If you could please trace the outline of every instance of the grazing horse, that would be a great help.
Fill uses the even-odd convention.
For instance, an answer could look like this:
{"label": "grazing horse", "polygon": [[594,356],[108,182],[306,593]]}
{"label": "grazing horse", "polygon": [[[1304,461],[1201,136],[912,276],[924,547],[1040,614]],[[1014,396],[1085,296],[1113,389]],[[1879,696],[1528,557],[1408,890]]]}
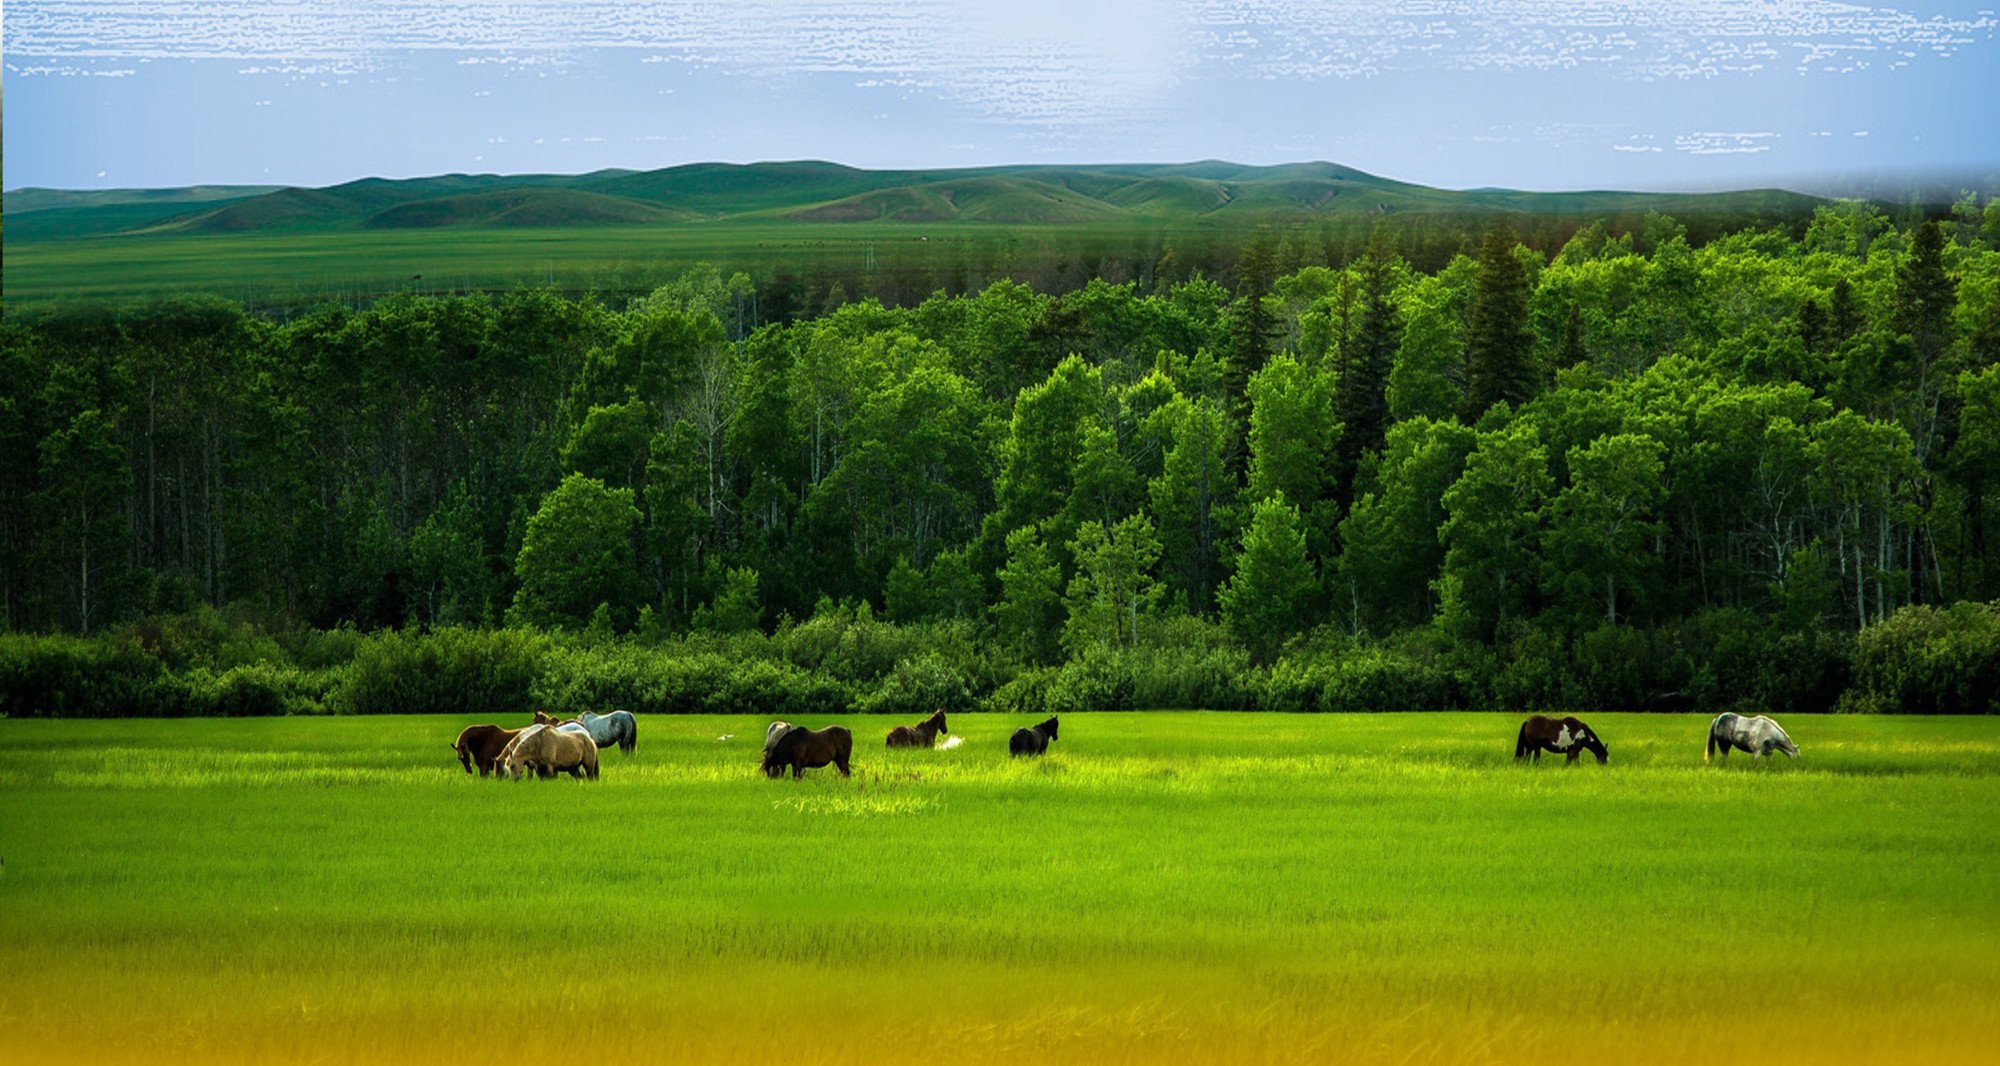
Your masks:
{"label": "grazing horse", "polygon": [[1019,728],[1011,735],[1009,745],[1011,755],[1041,755],[1045,753],[1050,742],[1058,739],[1058,718],[1053,716],[1038,725],[1030,728]]}
{"label": "grazing horse", "polygon": [[886,741],[887,747],[915,747],[934,748],[938,733],[949,734],[944,710],[940,709],[916,726],[898,726],[889,731]]}
{"label": "grazing horse", "polygon": [[1792,759],[1798,756],[1798,747],[1774,720],[1765,716],[1744,717],[1724,711],[1711,722],[1706,745],[1705,761],[1713,760],[1718,750],[1725,761],[1733,748],[1753,755],[1753,759],[1764,759],[1773,751],[1782,752]]}
{"label": "grazing horse", "polygon": [[544,726],[538,729],[531,726],[509,746],[500,767],[501,773],[510,779],[518,779],[523,765],[534,765],[539,776],[548,777],[558,771],[567,772],[573,777],[595,779],[599,776],[597,748],[588,735]]}
{"label": "grazing horse", "polygon": [[763,773],[772,778],[781,776],[787,766],[791,768],[794,778],[801,778],[804,769],[822,767],[832,762],[843,777],[850,776],[849,761],[852,749],[852,735],[846,728],[834,725],[818,731],[793,726],[777,737],[766,750],[762,765]]}
{"label": "grazing horse", "polygon": [[616,744],[624,754],[630,755],[635,749],[637,734],[636,720],[631,712],[621,709],[604,716],[585,711],[576,719],[590,735],[600,749]]}
{"label": "grazing horse", "polygon": [[588,735],[600,750],[615,743],[628,755],[636,748],[636,721],[629,711],[618,710],[609,715],[599,715],[588,711],[575,718],[559,720],[543,711],[535,712],[534,720],[536,724],[553,726],[561,731]]}
{"label": "grazing horse", "polygon": [[[495,763],[495,770],[502,777],[508,777],[507,765],[510,758],[523,740],[543,731],[556,729],[552,719],[537,722],[514,732],[514,736],[500,754]],[[533,767],[539,777],[545,778],[554,777],[554,770],[535,763]],[[548,717],[536,711],[536,717],[540,719]]]}
{"label": "grazing horse", "polygon": [[476,764],[479,776],[484,777],[489,775],[507,746],[522,731],[517,729],[510,730],[496,725],[482,724],[466,727],[451,746],[468,773],[472,773]]}
{"label": "grazing horse", "polygon": [[1538,762],[1543,751],[1567,754],[1566,762],[1575,763],[1581,750],[1590,750],[1601,764],[1608,762],[1608,749],[1587,725],[1573,716],[1558,720],[1535,714],[1524,723],[1519,734],[1515,756],[1517,760],[1525,758],[1532,752],[1534,760]]}

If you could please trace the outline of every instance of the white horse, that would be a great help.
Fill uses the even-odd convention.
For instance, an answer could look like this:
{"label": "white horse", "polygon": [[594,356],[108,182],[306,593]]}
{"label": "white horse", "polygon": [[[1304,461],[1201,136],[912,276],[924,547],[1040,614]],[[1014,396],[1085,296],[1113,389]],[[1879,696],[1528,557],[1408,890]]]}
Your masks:
{"label": "white horse", "polygon": [[1751,754],[1753,758],[1766,758],[1774,750],[1794,758],[1799,754],[1797,746],[1774,720],[1766,716],[1744,717],[1726,711],[1713,719],[1708,733],[1705,760],[1712,760],[1719,750],[1725,762],[1732,748]]}
{"label": "white horse", "polygon": [[601,715],[586,711],[579,715],[577,720],[600,749],[615,744],[626,754],[631,754],[636,747],[637,728],[635,716],[627,710],[614,710],[610,715]]}

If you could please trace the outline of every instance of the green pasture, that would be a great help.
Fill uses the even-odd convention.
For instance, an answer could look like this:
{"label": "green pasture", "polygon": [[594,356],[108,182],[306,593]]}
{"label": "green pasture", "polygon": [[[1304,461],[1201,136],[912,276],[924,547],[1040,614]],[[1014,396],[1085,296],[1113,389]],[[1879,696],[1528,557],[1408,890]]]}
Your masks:
{"label": "green pasture", "polygon": [[1166,229],[1142,221],[998,228],[980,224],[816,223],[781,220],[732,220],[715,222],[529,229],[473,228],[93,236],[6,243],[6,298],[10,308],[39,304],[117,304],[200,291],[256,305],[366,299],[397,292],[438,293],[548,286],[570,291],[649,290],[702,261],[764,277],[779,269],[844,277],[853,298],[857,280],[878,271],[935,278],[936,287],[948,287],[957,275],[989,280],[1049,256],[1074,255],[1140,257],[1165,241],[1216,241],[1219,236],[1193,236],[1195,228]]}
{"label": "green pasture", "polygon": [[446,746],[467,719],[367,718],[152,721],[0,720],[0,1059],[330,1061],[490,1057],[448,1018],[537,1017],[516,1048],[543,1053],[586,1039],[597,1052],[671,1062],[763,1057],[774,1017],[821,1016],[811,1038],[781,1042],[790,1061],[1687,1061],[1979,1061],[2000,1035],[2000,719],[1789,718],[1802,760],[1704,766],[1704,718],[1592,715],[1612,762],[1514,764],[1512,715],[1101,714],[1069,716],[1046,759],[1009,759],[1005,736],[1026,721],[977,714],[953,719],[956,749],[885,752],[886,719],[845,719],[856,734],[855,777],[768,781],[755,772],[765,722],[744,718],[641,718],[638,753],[605,752],[601,781],[502,782],[466,776]]}

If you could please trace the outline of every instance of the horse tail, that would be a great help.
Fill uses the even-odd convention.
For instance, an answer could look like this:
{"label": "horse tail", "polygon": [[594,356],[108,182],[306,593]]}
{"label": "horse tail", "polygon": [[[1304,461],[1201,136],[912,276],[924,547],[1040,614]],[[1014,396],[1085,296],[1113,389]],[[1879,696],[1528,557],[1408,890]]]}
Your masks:
{"label": "horse tail", "polygon": [[1717,728],[1713,722],[1707,736],[1704,759],[1705,762],[1712,762],[1717,746]]}
{"label": "horse tail", "polygon": [[1529,748],[1528,738],[1529,728],[1525,722],[1518,735],[1515,756],[1517,760],[1525,756]]}

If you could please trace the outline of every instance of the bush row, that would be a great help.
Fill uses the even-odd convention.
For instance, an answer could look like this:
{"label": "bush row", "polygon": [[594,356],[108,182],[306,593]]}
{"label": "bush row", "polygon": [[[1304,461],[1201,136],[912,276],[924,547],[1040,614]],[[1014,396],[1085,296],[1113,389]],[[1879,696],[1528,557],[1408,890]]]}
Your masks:
{"label": "bush row", "polygon": [[915,717],[937,708],[1043,714],[1093,710],[1188,709],[1365,712],[1436,709],[1976,713],[2000,711],[2000,605],[1960,604],[1947,609],[1910,607],[1859,633],[1777,628],[1751,614],[1719,611],[1656,629],[1605,628],[1569,634],[1519,627],[1494,646],[1460,643],[1426,627],[1376,639],[1325,631],[1294,641],[1271,666],[1260,667],[1217,626],[1193,618],[1162,619],[1139,646],[1098,650],[1054,666],[1022,665],[961,623],[897,626],[838,609],[771,634],[700,635],[653,641],[506,629],[445,628],[367,634],[282,630],[213,615],[155,619],[93,637],[0,633],[0,714],[16,717],[159,717],[306,714],[520,714],[539,707],[563,714],[619,706],[640,713],[739,713],[798,719],[854,711]]}

